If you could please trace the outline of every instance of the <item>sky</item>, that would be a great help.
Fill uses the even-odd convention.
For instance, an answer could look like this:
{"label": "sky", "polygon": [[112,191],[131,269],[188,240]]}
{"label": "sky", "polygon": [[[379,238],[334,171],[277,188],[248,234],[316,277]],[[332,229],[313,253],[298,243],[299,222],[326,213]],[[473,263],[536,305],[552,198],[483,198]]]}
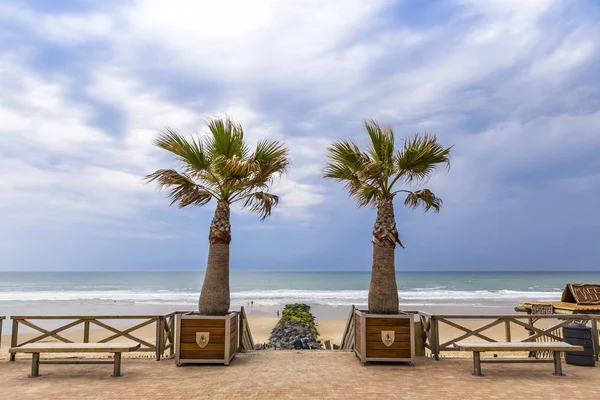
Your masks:
{"label": "sky", "polygon": [[261,138],[281,139],[289,147],[293,166],[288,175],[275,183],[272,191],[282,198],[272,217],[261,223],[256,215],[233,209],[231,270],[368,270],[371,264],[373,208],[358,209],[339,184],[321,179],[327,145],[342,137],[366,143],[362,121],[368,117],[393,126],[399,141],[416,133],[434,133],[442,145],[454,145],[450,171],[442,170],[425,185],[445,201],[439,215],[406,208],[396,199],[396,219],[404,248],[396,251],[397,270],[600,270],[600,49],[600,3],[594,0],[565,1],[525,0],[390,1],[318,0],[294,1],[240,0],[163,2],[158,0],[104,1],[0,1],[0,270],[203,270],[206,264],[208,228],[215,206],[185,209],[170,207],[165,193],[142,181],[147,172],[176,165],[170,156],[152,145],[152,140],[167,126],[186,134],[205,133],[204,118],[227,114],[242,124],[250,144]]}

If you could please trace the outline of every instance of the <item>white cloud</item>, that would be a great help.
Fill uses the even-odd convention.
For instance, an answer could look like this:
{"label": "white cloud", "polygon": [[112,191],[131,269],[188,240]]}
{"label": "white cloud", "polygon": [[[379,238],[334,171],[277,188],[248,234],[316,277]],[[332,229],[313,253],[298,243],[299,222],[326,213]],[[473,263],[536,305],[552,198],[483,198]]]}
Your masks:
{"label": "white cloud", "polygon": [[[1,151],[10,156],[2,162],[9,173],[0,179],[0,186],[9,192],[3,205],[10,210],[38,210],[37,216],[59,210],[85,217],[137,215],[143,207],[167,203],[162,194],[154,194],[138,177],[169,162],[169,157],[151,146],[157,130],[168,125],[184,133],[204,131],[202,117],[227,113],[242,123],[251,144],[261,136],[284,140],[289,145],[294,169],[273,188],[283,198],[277,213],[284,218],[313,219],[315,207],[328,200],[320,175],[326,146],[335,138],[362,135],[361,118],[375,117],[394,124],[399,137],[423,130],[435,130],[443,144],[456,144],[453,170],[430,182],[446,198],[462,204],[482,204],[498,195],[503,173],[564,156],[575,158],[583,149],[600,147],[594,127],[600,122],[594,105],[580,104],[577,93],[587,84],[575,82],[579,71],[597,59],[598,30],[590,23],[549,27],[544,19],[562,10],[563,4],[546,1],[461,1],[458,13],[434,26],[411,27],[401,20],[390,20],[385,11],[388,1],[315,1],[295,2],[265,1],[178,2],[177,7],[165,7],[161,0],[138,0],[105,13],[45,15],[11,6],[15,19],[45,39],[68,46],[103,40],[104,52],[96,54],[86,76],[46,75],[27,67],[28,57],[0,59],[0,84],[4,89],[0,103],[1,135],[7,139]],[[74,99],[73,92],[110,108],[121,118],[119,132],[96,126],[97,111],[92,103]],[[167,75],[211,85],[211,89],[178,99],[177,91],[159,78]],[[40,189],[53,198],[49,205],[35,199]],[[485,120],[480,129],[471,127],[478,118]],[[573,99],[568,112],[562,99]]]}
{"label": "white cloud", "polygon": [[[348,62],[365,62],[365,51],[354,50],[355,54],[338,52],[343,41],[364,25],[370,25],[368,18],[384,3],[380,1],[365,2],[356,0],[344,1],[342,13],[339,1],[306,1],[297,3],[266,0],[258,0],[251,3],[241,0],[213,2],[182,1],[166,10],[162,2],[154,0],[139,0],[124,14],[130,42],[153,42],[161,46],[167,54],[177,57],[178,62],[200,74],[207,74],[216,79],[246,87],[253,78],[260,77],[261,83],[275,82],[279,85],[294,86],[317,82],[324,83],[335,74],[338,79],[332,80],[329,84],[341,83],[345,80],[339,78],[352,75],[360,66],[349,65],[341,71],[338,67]],[[342,60],[336,60],[341,54]]]}
{"label": "white cloud", "polygon": [[114,30],[113,19],[107,15],[99,13],[79,14],[48,14],[48,15],[37,13],[30,9],[13,4],[0,4],[0,21],[4,20],[10,22],[19,22],[27,27],[45,39],[49,40],[65,45],[76,45],[83,44],[91,40],[103,39],[110,35]]}
{"label": "white cloud", "polygon": [[[17,65],[13,60],[1,60],[1,85],[12,88],[0,103],[0,114],[5,122],[0,128],[0,135],[5,138],[1,151],[5,156],[0,162],[3,173],[0,180],[2,219],[13,224],[33,223],[67,227],[82,222],[104,222],[108,219],[117,224],[118,219],[141,218],[144,210],[153,205],[166,206],[165,196],[143,182],[141,177],[152,170],[170,164],[169,157],[151,144],[159,129],[165,126],[175,127],[184,133],[205,131],[202,113],[170,101],[157,89],[144,87],[140,82],[123,71],[113,68],[94,71],[90,84],[83,91],[88,97],[115,109],[122,118],[122,132],[110,132],[105,128],[95,127],[92,121],[95,116],[92,106],[71,100],[68,94],[76,82],[63,77],[60,81],[48,80],[33,71]],[[282,181],[287,193],[295,196],[282,198],[282,206],[299,212],[282,213],[286,218],[302,214],[305,219],[308,214],[305,210],[320,199],[312,194],[319,188],[309,183],[302,184],[284,176]],[[258,112],[236,105],[224,109],[235,118],[239,116],[245,125],[249,140],[254,143],[259,136],[283,138],[275,124],[264,119]],[[139,229],[147,229],[145,222]],[[309,199],[300,203],[299,198]]]}
{"label": "white cloud", "polygon": [[531,73],[533,77],[540,76],[550,80],[556,80],[564,76],[563,73],[577,67],[583,63],[593,55],[595,48],[594,41],[588,39],[588,34],[580,31],[574,33],[567,38],[563,44],[546,57],[534,63],[531,68]]}

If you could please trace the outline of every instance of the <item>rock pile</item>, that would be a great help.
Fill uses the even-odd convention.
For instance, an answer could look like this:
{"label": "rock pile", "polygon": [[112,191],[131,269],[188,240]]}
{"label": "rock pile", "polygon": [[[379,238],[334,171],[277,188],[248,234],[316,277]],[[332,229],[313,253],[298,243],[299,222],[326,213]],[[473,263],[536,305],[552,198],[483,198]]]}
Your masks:
{"label": "rock pile", "polygon": [[310,311],[310,306],[303,304],[286,305],[282,313],[282,317],[274,329],[272,330],[269,342],[269,347],[277,349],[285,349],[294,348],[289,344],[296,339],[301,339],[304,349],[321,349],[322,345],[317,341],[318,333],[314,321],[314,317]]}

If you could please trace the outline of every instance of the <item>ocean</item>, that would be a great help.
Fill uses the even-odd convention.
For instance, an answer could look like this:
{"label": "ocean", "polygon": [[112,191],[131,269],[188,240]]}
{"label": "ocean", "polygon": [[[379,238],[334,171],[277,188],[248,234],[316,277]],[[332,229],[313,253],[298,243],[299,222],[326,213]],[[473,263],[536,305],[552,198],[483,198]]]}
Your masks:
{"label": "ocean", "polygon": [[[122,309],[141,311],[173,309],[195,309],[203,277],[203,272],[174,272],[0,272],[0,315],[64,314],[66,310],[91,313],[108,312],[117,305]],[[565,283],[600,283],[600,272],[398,272],[397,277],[400,302],[414,309],[425,306],[502,306],[507,310],[523,300],[559,300]],[[317,306],[335,306],[366,305],[370,272],[231,272],[231,297],[232,309],[252,302],[255,307],[280,308],[287,303],[302,302]]]}

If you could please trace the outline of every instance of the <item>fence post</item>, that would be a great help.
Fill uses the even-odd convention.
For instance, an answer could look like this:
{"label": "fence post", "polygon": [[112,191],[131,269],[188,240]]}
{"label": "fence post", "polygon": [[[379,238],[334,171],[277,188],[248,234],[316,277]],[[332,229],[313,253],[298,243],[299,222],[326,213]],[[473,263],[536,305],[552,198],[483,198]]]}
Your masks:
{"label": "fence post", "polygon": [[174,314],[169,317],[169,333],[170,331],[169,340],[171,345],[170,348],[170,353],[169,353],[171,358],[174,357],[175,353],[175,331],[174,333],[175,325],[175,315],[177,314]]}
{"label": "fence post", "polygon": [[439,324],[437,318],[434,317],[436,316],[431,316],[431,319],[433,323],[433,328],[434,332],[433,332],[432,336],[434,339],[434,359],[439,362],[439,355],[440,351],[439,346]]}
{"label": "fence post", "polygon": [[511,338],[510,321],[509,320],[505,320],[505,338],[506,342],[510,342],[512,341]]}
{"label": "fence post", "polygon": [[[11,342],[11,347],[17,347],[18,329],[18,320],[14,319],[13,319],[12,323]],[[14,362],[16,354],[14,353],[10,353],[9,361]]]}
{"label": "fence post", "polygon": [[162,327],[163,316],[159,316],[156,321],[156,361],[160,361],[161,359],[162,347],[163,347],[162,342]]}
{"label": "fence post", "polygon": [[595,360],[598,361],[600,360],[600,334],[598,331],[597,319],[596,318],[592,318],[591,323],[592,327],[592,331],[593,341],[595,349],[594,348],[595,356]]}
{"label": "fence post", "polygon": [[85,320],[84,323],[84,333],[83,342],[85,343],[89,343],[90,326],[90,322],[89,320]]}

